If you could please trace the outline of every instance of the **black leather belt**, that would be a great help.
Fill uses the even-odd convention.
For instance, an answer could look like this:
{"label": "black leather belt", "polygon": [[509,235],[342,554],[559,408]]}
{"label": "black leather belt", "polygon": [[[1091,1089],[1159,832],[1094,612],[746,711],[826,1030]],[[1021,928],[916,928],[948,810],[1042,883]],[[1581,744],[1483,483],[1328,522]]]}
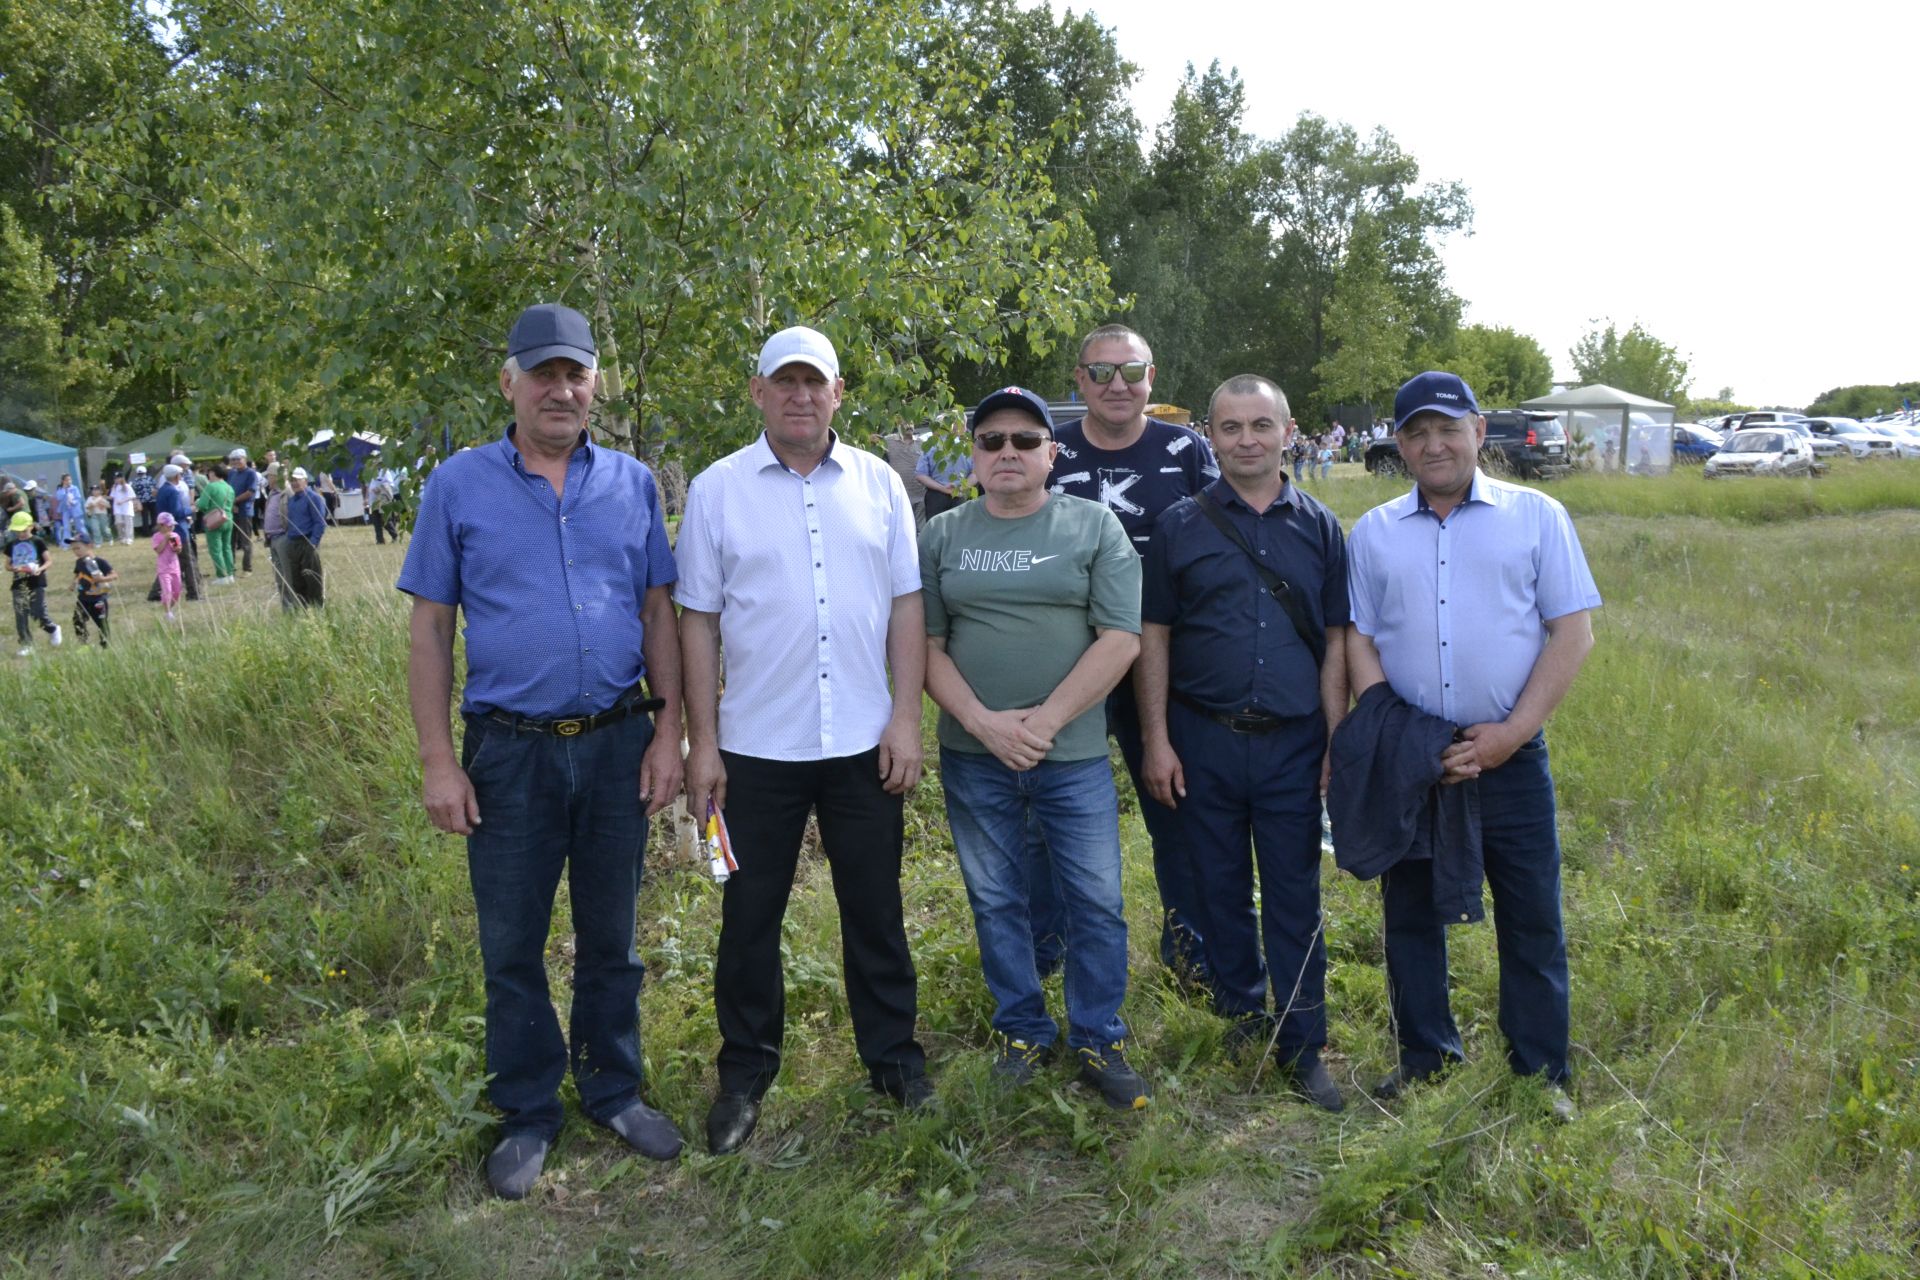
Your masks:
{"label": "black leather belt", "polygon": [[541,720],[500,711],[480,713],[478,717],[488,723],[516,732],[526,731],[561,737],[579,736],[623,720],[633,715],[658,710],[664,707],[664,700],[657,698],[630,697],[609,710],[588,716]]}
{"label": "black leather belt", "polygon": [[1287,724],[1288,719],[1263,712],[1220,712],[1208,708],[1194,699],[1177,691],[1171,691],[1171,697],[1185,707],[1198,714],[1237,733],[1254,734],[1276,731]]}

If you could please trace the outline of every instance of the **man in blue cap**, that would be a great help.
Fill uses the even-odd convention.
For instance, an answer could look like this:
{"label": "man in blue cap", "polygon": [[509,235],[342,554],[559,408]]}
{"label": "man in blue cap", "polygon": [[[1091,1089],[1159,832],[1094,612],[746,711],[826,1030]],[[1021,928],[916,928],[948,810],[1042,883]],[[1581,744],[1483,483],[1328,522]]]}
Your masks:
{"label": "man in blue cap", "polygon": [[[649,818],[670,804],[680,787],[680,656],[669,589],[676,576],[655,479],[644,463],[593,443],[586,427],[598,383],[596,347],[586,317],[569,307],[528,307],[513,325],[498,386],[514,413],[502,439],[449,457],[426,488],[398,587],[413,597],[408,691],[422,759],[424,805],[437,828],[465,836],[485,973],[488,1094],[503,1115],[503,1135],[486,1162],[489,1183],[502,1198],[521,1199],[536,1180],[563,1117],[557,1089],[570,1064],[585,1112],[648,1158],[671,1161],[682,1148],[674,1123],[641,1100],[642,1068],[637,1019],[643,968],[635,949],[636,903]],[[562,870],[568,875],[575,937],[571,1025],[564,1037],[548,991],[544,958],[553,901]],[[464,739],[456,758],[449,724],[456,611],[465,611]]]}
{"label": "man in blue cap", "polygon": [[[1353,627],[1348,638],[1349,677],[1355,697],[1383,680],[1405,701],[1458,727],[1441,758],[1444,785],[1468,787],[1478,809],[1486,883],[1492,888],[1500,975],[1499,1020],[1514,1072],[1546,1077],[1556,1118],[1569,1119],[1569,990],[1553,786],[1543,725],[1571,686],[1592,646],[1591,611],[1602,603],[1571,521],[1562,504],[1535,489],[1494,479],[1476,467],[1486,428],[1471,389],[1456,374],[1434,371],[1410,379],[1395,396],[1395,440],[1416,487],[1361,517],[1347,543]],[[1382,885],[1389,995],[1399,1043],[1399,1064],[1374,1091],[1389,1099],[1465,1054],[1448,1002],[1445,925],[1435,909],[1433,861],[1403,859],[1384,874]]]}
{"label": "man in blue cap", "polygon": [[940,708],[941,775],[955,846],[976,924],[983,974],[995,1003],[996,1075],[1011,1084],[1025,1084],[1053,1054],[1057,1028],[1046,1008],[1032,940],[1027,829],[1035,822],[1050,851],[1050,878],[1064,927],[1068,1039],[1082,1078],[1118,1110],[1148,1106],[1150,1088],[1128,1061],[1119,1010],[1127,987],[1127,933],[1122,908],[1117,800],[1107,756],[1105,700],[1139,655],[1140,562],[1118,517],[1099,502],[1049,492],[1045,481],[1058,453],[1047,404],[1028,390],[1010,386],[983,399],[972,420],[972,463],[983,497],[931,519],[922,538],[920,556],[928,641],[927,689]]}

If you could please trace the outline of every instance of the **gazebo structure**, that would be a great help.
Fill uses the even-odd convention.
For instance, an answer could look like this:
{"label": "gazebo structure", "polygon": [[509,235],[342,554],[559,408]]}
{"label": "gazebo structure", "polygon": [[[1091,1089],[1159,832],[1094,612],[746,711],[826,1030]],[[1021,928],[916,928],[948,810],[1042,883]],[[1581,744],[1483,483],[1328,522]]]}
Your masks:
{"label": "gazebo structure", "polygon": [[1595,464],[1602,469],[1631,471],[1636,474],[1664,474],[1672,469],[1672,428],[1676,406],[1602,384],[1594,384],[1524,401],[1520,408],[1560,413],[1570,439],[1576,436],[1595,442]]}
{"label": "gazebo structure", "polygon": [[77,481],[81,476],[77,452],[70,446],[0,429],[0,471],[21,481],[32,480],[51,491],[61,473],[71,474]]}

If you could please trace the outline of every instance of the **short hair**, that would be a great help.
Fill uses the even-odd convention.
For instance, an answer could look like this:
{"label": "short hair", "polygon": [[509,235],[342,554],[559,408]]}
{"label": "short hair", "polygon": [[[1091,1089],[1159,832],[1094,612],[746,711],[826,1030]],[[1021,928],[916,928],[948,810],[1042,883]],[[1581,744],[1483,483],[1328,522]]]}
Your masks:
{"label": "short hair", "polygon": [[510,385],[517,382],[524,372],[515,356],[509,355],[505,360],[502,367],[504,372],[508,375]]}
{"label": "short hair", "polygon": [[1148,363],[1154,362],[1150,346],[1141,335],[1127,326],[1116,323],[1110,323],[1096,328],[1084,337],[1079,345],[1078,359],[1084,362],[1088,349],[1096,343],[1109,340],[1128,340],[1138,345],[1143,352]]}
{"label": "short hair", "polygon": [[1283,426],[1291,417],[1290,408],[1286,395],[1276,383],[1261,375],[1244,373],[1230,377],[1216,388],[1209,401],[1208,422],[1210,428],[1215,418],[1217,402],[1222,395],[1232,395],[1236,396],[1269,393],[1274,401],[1280,422]]}

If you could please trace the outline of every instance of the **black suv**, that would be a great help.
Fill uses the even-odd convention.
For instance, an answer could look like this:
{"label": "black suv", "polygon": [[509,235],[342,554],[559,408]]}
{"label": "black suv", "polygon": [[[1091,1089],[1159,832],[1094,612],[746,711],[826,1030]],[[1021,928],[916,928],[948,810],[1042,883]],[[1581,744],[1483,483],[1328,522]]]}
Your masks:
{"label": "black suv", "polygon": [[[1548,412],[1519,410],[1485,410],[1486,433],[1481,452],[1482,460],[1522,478],[1549,478],[1566,474],[1572,469],[1565,433],[1556,416]],[[1369,445],[1364,464],[1369,472],[1393,475],[1404,474],[1405,469],[1393,436]]]}

